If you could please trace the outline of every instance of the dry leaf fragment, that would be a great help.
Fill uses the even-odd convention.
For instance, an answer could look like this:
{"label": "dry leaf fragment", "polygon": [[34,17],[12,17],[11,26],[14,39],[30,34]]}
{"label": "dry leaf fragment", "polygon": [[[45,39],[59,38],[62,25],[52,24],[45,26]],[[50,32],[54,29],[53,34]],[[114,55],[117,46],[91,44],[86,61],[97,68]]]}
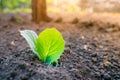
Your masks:
{"label": "dry leaf fragment", "polygon": [[83,47],[86,51],[87,50],[89,46],[88,45],[84,45]]}
{"label": "dry leaf fragment", "polygon": [[100,65],[107,66],[112,63],[108,62],[110,61],[105,61],[101,63],[102,64]]}
{"label": "dry leaf fragment", "polygon": [[100,47],[101,49],[105,47],[101,45],[99,45],[99,49]]}
{"label": "dry leaf fragment", "polygon": [[85,37],[83,36],[81,36],[81,39],[85,39]]}
{"label": "dry leaf fragment", "polygon": [[13,41],[11,41],[10,44],[10,46],[15,46],[15,42]]}

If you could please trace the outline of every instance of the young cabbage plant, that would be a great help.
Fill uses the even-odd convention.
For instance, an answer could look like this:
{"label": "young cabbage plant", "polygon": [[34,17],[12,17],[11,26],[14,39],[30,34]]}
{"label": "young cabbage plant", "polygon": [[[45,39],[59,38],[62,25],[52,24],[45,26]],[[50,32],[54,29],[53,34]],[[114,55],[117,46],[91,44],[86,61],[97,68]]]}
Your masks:
{"label": "young cabbage plant", "polygon": [[53,28],[48,28],[43,31],[37,36],[37,35],[34,31],[30,30],[26,30],[20,31],[20,33],[26,40],[32,50],[38,57],[41,61],[47,63],[47,64],[51,64],[55,62],[57,65],[58,63],[58,61],[57,61],[60,57],[64,50],[65,44],[65,42],[61,34],[57,29]]}

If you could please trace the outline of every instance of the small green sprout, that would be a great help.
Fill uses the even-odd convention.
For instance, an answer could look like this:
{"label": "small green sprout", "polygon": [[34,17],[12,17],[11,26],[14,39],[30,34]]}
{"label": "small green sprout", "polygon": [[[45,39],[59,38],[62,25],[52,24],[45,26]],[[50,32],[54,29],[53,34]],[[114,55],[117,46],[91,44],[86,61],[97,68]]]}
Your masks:
{"label": "small green sprout", "polygon": [[25,38],[33,52],[36,54],[41,61],[48,64],[52,64],[54,63],[58,64],[58,61],[57,61],[60,57],[64,50],[65,44],[65,42],[61,34],[57,29],[53,28],[48,28],[43,31],[37,36],[37,35],[34,31],[30,30],[26,30],[20,31],[20,34]]}

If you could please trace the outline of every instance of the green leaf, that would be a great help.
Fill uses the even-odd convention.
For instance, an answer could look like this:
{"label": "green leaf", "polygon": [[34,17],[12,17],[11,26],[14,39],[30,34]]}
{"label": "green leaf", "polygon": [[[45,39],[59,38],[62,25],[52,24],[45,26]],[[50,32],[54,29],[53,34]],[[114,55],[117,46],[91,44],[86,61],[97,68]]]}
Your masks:
{"label": "green leaf", "polygon": [[38,54],[38,56],[42,61],[48,63],[46,64],[51,64],[52,63],[58,59],[60,58],[60,56],[64,50],[65,43],[62,36],[59,31],[54,28],[49,28],[40,33],[36,42],[37,42],[36,45],[37,50]]}
{"label": "green leaf", "polygon": [[37,54],[38,54],[36,50],[36,42],[38,37],[36,33],[34,31],[30,30],[22,30],[24,31],[20,31],[20,33],[26,40],[30,47],[36,55]]}
{"label": "green leaf", "polygon": [[30,47],[33,51],[35,53],[36,53],[40,60],[48,64],[58,64],[57,58],[58,59],[59,59],[61,55],[64,50],[65,43],[63,38],[60,32],[54,28],[49,28],[45,30],[39,34],[39,36],[37,36],[37,35],[34,31],[28,30],[26,30],[20,31],[21,35],[25,38],[28,43]]}

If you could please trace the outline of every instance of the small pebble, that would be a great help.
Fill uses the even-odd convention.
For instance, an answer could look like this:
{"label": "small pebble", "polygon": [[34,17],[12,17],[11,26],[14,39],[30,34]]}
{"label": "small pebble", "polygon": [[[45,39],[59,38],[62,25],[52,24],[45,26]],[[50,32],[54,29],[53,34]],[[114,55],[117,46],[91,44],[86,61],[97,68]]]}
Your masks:
{"label": "small pebble", "polygon": [[19,66],[21,69],[25,69],[26,68],[25,64],[19,64]]}
{"label": "small pebble", "polygon": [[91,57],[97,57],[97,53],[93,53],[92,55],[91,53]]}
{"label": "small pebble", "polygon": [[92,62],[96,62],[95,63],[97,62],[97,58],[92,58]]}
{"label": "small pebble", "polygon": [[17,73],[18,72],[14,71],[10,74],[13,79],[17,74]]}
{"label": "small pebble", "polygon": [[103,77],[104,80],[112,80],[110,75],[108,74],[104,74]]}
{"label": "small pebble", "polygon": [[30,77],[26,76],[21,79],[23,80],[29,80],[29,78]]}

